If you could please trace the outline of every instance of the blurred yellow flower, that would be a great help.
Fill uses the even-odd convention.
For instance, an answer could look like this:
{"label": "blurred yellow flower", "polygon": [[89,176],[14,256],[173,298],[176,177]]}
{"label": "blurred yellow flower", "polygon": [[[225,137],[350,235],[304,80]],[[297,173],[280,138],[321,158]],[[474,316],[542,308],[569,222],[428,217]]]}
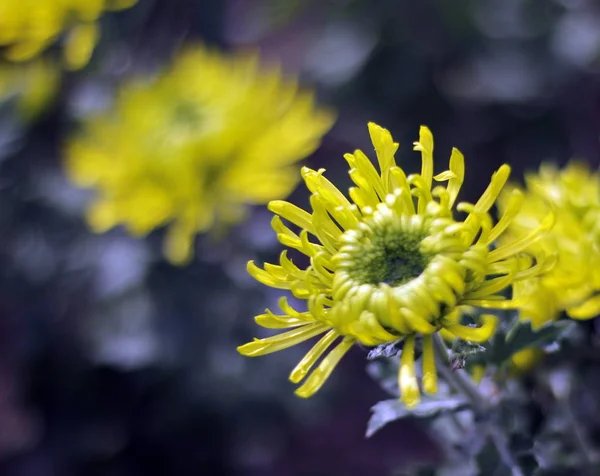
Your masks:
{"label": "blurred yellow flower", "polygon": [[514,376],[518,376],[526,374],[529,372],[541,362],[545,355],[544,351],[539,348],[528,347],[516,353],[512,357],[510,367],[510,373]]}
{"label": "blurred yellow flower", "polygon": [[[539,173],[526,175],[524,188],[525,202],[520,214],[514,219],[501,241],[509,242],[524,236],[537,227],[545,215],[552,209],[556,217],[556,224],[550,232],[526,249],[533,253],[552,253],[558,256],[557,264],[550,272],[535,279],[518,283],[514,288],[514,295],[524,303],[521,313],[522,320],[530,320],[534,329],[557,318],[564,309],[571,318],[586,319],[600,315],[600,178],[598,172],[592,172],[586,164],[574,161],[561,170],[551,164],[545,164],[540,167]],[[511,184],[498,199],[500,210],[507,207],[510,191],[520,187]]]}
{"label": "blurred yellow flower", "polygon": [[313,93],[298,90],[296,82],[282,79],[279,69],[260,69],[257,55],[228,56],[196,47],[181,53],[171,68],[150,80],[132,80],[122,85],[112,110],[92,118],[83,124],[83,131],[67,145],[67,171],[74,182],[83,187],[94,188],[97,193],[88,213],[88,221],[95,231],[101,232],[122,222],[133,235],[143,235],[160,226],[169,224],[164,254],[174,263],[183,263],[191,258],[194,234],[216,227],[222,228],[242,220],[249,204],[265,204],[271,199],[287,196],[299,181],[296,162],[312,153],[335,120],[330,112],[316,108]]}
{"label": "blurred yellow flower", "polygon": [[66,41],[64,53],[67,65],[74,69],[84,66],[89,60],[98,37],[98,29],[97,20],[105,10],[113,10],[131,7],[138,0],[0,0],[0,46],[5,46],[5,55],[9,60],[20,61],[32,58],[57,40],[61,35],[66,34]]}
{"label": "blurred yellow flower", "polygon": [[58,90],[60,76],[59,71],[52,63],[40,59],[25,63],[16,64],[0,61],[0,103],[12,101],[17,115],[21,120],[28,120],[39,114],[42,110],[52,99]]}
{"label": "blurred yellow flower", "polygon": [[[324,358],[295,394],[308,398],[321,387],[345,353],[357,342],[372,346],[404,339],[398,379],[402,400],[408,406],[415,406],[421,398],[415,368],[415,343],[417,335],[423,335],[422,386],[427,393],[437,392],[437,376],[433,352],[433,335],[442,329],[456,338],[477,342],[486,341],[495,330],[496,318],[488,314],[481,315],[479,328],[461,324],[459,314],[462,308],[473,306],[494,309],[510,309],[518,306],[518,302],[506,299],[500,293],[513,283],[544,271],[552,261],[540,254],[535,259],[520,253],[552,226],[551,213],[538,228],[522,239],[491,249],[491,245],[504,231],[519,210],[523,197],[519,191],[513,192],[510,205],[498,223],[494,225],[489,211],[508,179],[510,168],[505,164],[494,174],[487,189],[475,204],[461,203],[454,207],[464,176],[464,157],[457,149],[453,149],[448,170],[433,177],[433,138],[429,129],[421,126],[419,141],[414,144],[422,159],[421,173],[408,176],[396,165],[395,156],[398,147],[387,130],[370,122],[369,131],[377,156],[379,172],[361,150],[345,155],[355,187],[349,190],[350,201],[319,171],[303,168],[302,176],[310,193],[311,214],[285,201],[271,201],[269,208],[275,215],[272,226],[282,244],[307,256],[311,263],[305,270],[294,265],[284,250],[279,265],[265,264],[263,270],[250,261],[248,268],[251,275],[265,285],[290,291],[297,298],[307,301],[308,311],[296,311],[283,296],[278,303],[284,314],[278,315],[270,311],[256,317],[256,323],[267,328],[293,328],[275,336],[255,340],[238,348],[239,353],[249,356],[263,355],[284,349],[326,332],[290,374],[290,381],[299,383],[337,339],[342,339]],[[463,221],[454,217],[454,208],[467,214]],[[298,228],[299,233],[286,226],[281,217]],[[447,186],[434,186],[433,181],[447,182]]]}

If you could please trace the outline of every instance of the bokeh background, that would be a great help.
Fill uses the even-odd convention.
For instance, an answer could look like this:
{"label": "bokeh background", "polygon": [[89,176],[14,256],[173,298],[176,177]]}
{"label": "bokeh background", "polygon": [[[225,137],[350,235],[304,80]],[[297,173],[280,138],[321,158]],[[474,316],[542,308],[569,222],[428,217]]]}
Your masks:
{"label": "bokeh background", "polygon": [[[62,144],[86,111],[105,100],[124,77],[165,63],[186,43],[199,41],[225,51],[249,47],[259,48],[265,62],[279,62],[285,71],[316,91],[321,103],[337,111],[339,120],[305,164],[328,170],[328,177],[342,188],[349,184],[343,153],[359,148],[370,152],[366,121],[376,122],[389,129],[400,143],[399,162],[408,170],[416,169],[419,157],[411,149],[421,123],[433,130],[438,161],[444,163],[454,145],[466,155],[467,175],[462,197],[470,201],[483,191],[493,170],[507,161],[516,180],[546,159],[563,164],[571,157],[581,157],[597,168],[600,161],[600,4],[591,0],[489,0],[467,1],[422,0],[140,0],[135,7],[101,17],[102,38],[87,68],[61,76],[58,93],[42,113],[26,120],[16,117],[10,96],[0,105],[0,474],[5,476],[156,475],[323,476],[386,475],[414,461],[441,457],[438,448],[413,421],[391,425],[366,441],[364,434],[370,406],[387,396],[365,372],[366,349],[354,348],[322,391],[308,401],[296,398],[286,376],[306,350],[306,345],[260,359],[244,359],[234,349],[260,332],[252,317],[275,304],[279,293],[254,282],[244,271],[248,259],[271,260],[281,251],[270,228],[270,214],[263,206],[253,209],[250,218],[217,241],[198,237],[194,262],[184,267],[171,266],[161,255],[162,229],[143,239],[130,238],[121,227],[101,235],[91,234],[82,217],[89,194],[69,184],[62,167]],[[308,197],[301,185],[290,200],[305,206]]]}

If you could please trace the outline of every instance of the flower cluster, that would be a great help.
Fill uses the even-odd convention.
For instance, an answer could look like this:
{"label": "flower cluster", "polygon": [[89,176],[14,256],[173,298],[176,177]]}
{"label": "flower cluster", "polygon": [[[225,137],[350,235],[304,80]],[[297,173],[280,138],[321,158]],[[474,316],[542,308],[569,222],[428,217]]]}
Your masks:
{"label": "flower cluster", "polygon": [[525,320],[530,320],[534,328],[556,319],[563,310],[573,319],[588,319],[600,314],[600,175],[596,172],[592,172],[585,163],[573,161],[560,171],[554,164],[544,164],[537,174],[527,174],[524,189],[511,184],[499,198],[499,209],[508,207],[510,190],[521,190],[525,197],[524,206],[500,241],[508,243],[522,238],[538,226],[543,216],[552,209],[556,217],[556,224],[542,239],[528,245],[527,250],[533,253],[552,253],[558,256],[557,264],[547,273],[535,279],[520,282],[514,286],[514,294],[522,300],[521,317]]}
{"label": "flower cluster", "polygon": [[232,225],[244,217],[248,204],[266,204],[269,200],[289,194],[298,181],[296,162],[313,152],[333,122],[333,115],[328,111],[317,109],[312,92],[299,91],[296,81],[284,80],[278,68],[261,69],[256,54],[229,56],[199,47],[193,47],[180,53],[172,66],[149,81],[134,79],[122,84],[113,108],[87,120],[80,134],[68,143],[66,167],[71,178],[78,185],[95,189],[96,197],[89,209],[88,220],[93,230],[101,232],[122,222],[133,235],[143,235],[160,226],[169,225],[164,254],[174,263],[183,263],[191,258],[193,238],[196,233]]}
{"label": "flower cluster", "polygon": [[[551,228],[554,217],[549,213],[541,224],[519,239],[492,248],[492,244],[504,233],[523,205],[523,194],[517,190],[512,192],[500,220],[494,224],[489,212],[509,177],[510,168],[505,164],[492,176],[490,184],[476,203],[456,203],[465,172],[463,155],[456,149],[452,150],[448,170],[434,176],[433,137],[427,127],[421,127],[419,141],[414,144],[422,159],[421,173],[408,175],[394,160],[398,145],[387,130],[370,122],[369,131],[376,153],[379,171],[361,150],[344,156],[350,167],[349,175],[355,186],[349,189],[349,199],[324,177],[324,170],[302,169],[302,176],[310,193],[311,213],[283,201],[272,201],[268,208],[275,213],[272,226],[282,244],[307,256],[310,263],[306,268],[297,267],[283,250],[278,265],[266,263],[262,269],[250,261],[248,268],[250,275],[265,285],[289,291],[297,298],[307,301],[307,311],[296,311],[283,296],[279,303],[282,315],[269,311],[256,317],[256,323],[268,329],[292,329],[274,336],[255,340],[238,348],[239,352],[250,357],[278,351],[325,333],[289,375],[295,384],[307,377],[295,394],[308,398],[321,387],[340,360],[356,342],[369,346],[404,340],[398,378],[402,401],[408,406],[415,406],[421,397],[415,364],[415,346],[422,335],[422,387],[425,392],[436,393],[437,381],[432,336],[442,329],[456,338],[477,342],[488,340],[496,327],[495,315],[483,314],[477,327],[461,323],[461,308],[473,306],[490,309],[509,309],[517,307],[519,303],[504,296],[503,291],[514,283],[536,276],[552,265],[553,259],[542,252],[535,254],[521,253]],[[456,218],[456,212],[465,213],[464,219]],[[322,356],[320,364],[310,373]]]}
{"label": "flower cluster", "polygon": [[0,5],[0,46],[5,46],[5,56],[10,60],[20,61],[32,58],[57,40],[61,35],[67,34],[64,53],[67,65],[74,69],[82,67],[88,62],[99,35],[97,21],[104,11],[128,8],[135,4],[137,0],[1,0]]}

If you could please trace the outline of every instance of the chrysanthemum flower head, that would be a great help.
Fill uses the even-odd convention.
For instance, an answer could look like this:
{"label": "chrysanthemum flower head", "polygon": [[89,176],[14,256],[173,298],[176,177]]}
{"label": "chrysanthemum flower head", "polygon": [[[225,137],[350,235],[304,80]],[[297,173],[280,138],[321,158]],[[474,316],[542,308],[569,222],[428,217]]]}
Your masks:
{"label": "chrysanthemum flower head", "polygon": [[26,63],[16,64],[0,61],[0,103],[11,102],[14,106],[13,110],[21,120],[28,120],[37,115],[49,102],[58,89],[60,75],[58,69],[50,62],[39,59]]}
{"label": "chrysanthemum flower head", "polygon": [[[533,327],[538,327],[557,318],[561,311],[566,311],[569,316],[576,319],[588,319],[600,314],[600,176],[582,162],[573,161],[562,170],[552,164],[541,165],[539,172],[526,175],[524,192],[525,202],[520,213],[513,221],[501,240],[508,242],[526,235],[536,228],[549,210],[553,209],[556,217],[556,225],[541,239],[526,248],[533,253],[552,253],[558,256],[557,264],[551,271],[535,279],[523,281],[514,287],[514,294],[525,303],[520,314],[522,319],[531,321]],[[509,185],[499,198],[499,209],[507,208],[510,190],[520,189],[517,185]]]}
{"label": "chrysanthemum flower head", "polygon": [[[257,324],[269,328],[292,328],[287,332],[248,343],[238,348],[243,355],[256,356],[278,351],[325,333],[291,373],[290,380],[296,384],[308,376],[296,393],[304,398],[312,395],[321,387],[345,353],[357,342],[371,346],[404,339],[399,374],[400,397],[410,407],[419,401],[420,391],[415,368],[415,342],[422,335],[422,387],[427,392],[436,392],[437,384],[432,335],[442,329],[457,338],[478,342],[487,340],[495,330],[496,318],[490,314],[482,315],[478,327],[463,325],[460,319],[461,307],[471,306],[496,309],[514,308],[517,304],[500,293],[515,282],[536,275],[552,262],[540,255],[537,260],[520,252],[552,225],[551,215],[526,237],[493,249],[491,245],[505,230],[522,205],[522,194],[516,190],[512,195],[511,204],[495,226],[489,212],[508,178],[510,170],[505,164],[494,174],[488,187],[476,203],[455,203],[464,178],[464,158],[457,149],[453,149],[448,170],[434,177],[433,138],[427,127],[421,127],[419,140],[414,148],[422,154],[422,172],[407,176],[394,158],[398,147],[387,130],[370,123],[369,131],[377,156],[379,171],[361,150],[345,155],[353,184],[348,198],[324,177],[324,170],[302,169],[302,176],[310,193],[311,213],[283,201],[271,201],[269,208],[275,215],[272,225],[281,243],[308,256],[311,264],[304,269],[297,267],[283,251],[279,265],[265,264],[262,270],[251,261],[247,267],[251,275],[265,285],[290,291],[294,296],[307,302],[307,311],[296,311],[283,296],[279,303],[283,315],[269,311],[256,317]],[[300,229],[299,233],[287,226],[282,219]],[[308,375],[319,359],[326,354],[317,368]],[[457,219],[456,212],[466,213],[464,219]],[[435,186],[434,181],[447,184]]]}
{"label": "chrysanthemum flower head", "polygon": [[83,132],[68,144],[67,170],[77,185],[95,189],[96,197],[89,210],[88,220],[93,229],[100,232],[122,222],[133,235],[143,235],[157,227],[169,224],[164,252],[172,262],[182,263],[190,259],[194,234],[218,227],[223,228],[241,220],[249,204],[264,204],[277,197],[287,196],[299,180],[296,162],[314,151],[333,122],[333,115],[328,111],[316,108],[313,93],[299,90],[295,81],[283,79],[277,68],[260,69],[257,55],[245,54],[230,56],[196,47],[181,53],[172,66],[152,80],[132,80],[122,85],[112,109],[83,123]]}
{"label": "chrysanthemum flower head", "polygon": [[66,41],[64,55],[68,66],[75,69],[87,64],[98,37],[97,20],[105,10],[113,10],[127,8],[135,4],[137,0],[1,0],[0,5],[0,46],[5,47],[5,55],[8,59],[18,61],[27,60],[38,54],[66,33]]}

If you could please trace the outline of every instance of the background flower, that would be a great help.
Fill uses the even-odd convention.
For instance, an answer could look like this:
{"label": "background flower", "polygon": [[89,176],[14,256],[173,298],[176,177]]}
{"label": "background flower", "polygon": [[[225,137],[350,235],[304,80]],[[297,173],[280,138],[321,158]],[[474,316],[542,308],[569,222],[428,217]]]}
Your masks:
{"label": "background flower", "polygon": [[[577,319],[587,319],[595,317],[600,311],[600,236],[597,232],[600,213],[600,177],[583,162],[571,162],[562,170],[552,164],[544,164],[537,173],[528,173],[525,178],[525,186],[522,190],[525,196],[524,207],[512,223],[502,241],[521,238],[539,225],[544,216],[552,210],[556,216],[556,223],[550,232],[540,240],[528,246],[527,250],[533,253],[543,252],[558,255],[557,265],[547,274],[532,281],[519,283],[515,288],[515,295],[525,303],[521,313],[522,318],[531,321],[535,328],[558,318],[560,312],[565,310],[570,317]],[[501,210],[506,208],[510,191],[505,191],[499,201]]]}
{"label": "background flower", "polygon": [[18,61],[30,59],[52,44],[62,35],[67,34],[64,54],[67,65],[72,68],[82,67],[88,62],[99,35],[97,22],[104,10],[128,8],[135,4],[137,0],[3,0],[0,6],[0,45],[5,47],[5,54],[7,58]]}
{"label": "background flower", "polygon": [[332,113],[316,108],[312,93],[298,90],[296,81],[283,79],[277,67],[261,69],[256,54],[228,55],[195,47],[181,53],[170,68],[147,80],[133,79],[122,85],[114,105],[109,111],[88,119],[83,125],[83,130],[68,143],[66,165],[69,175],[76,184],[94,189],[96,195],[88,213],[88,220],[93,230],[102,232],[122,222],[133,235],[143,235],[157,227],[169,224],[165,252],[171,262],[182,263],[191,259],[194,234],[216,227],[223,229],[243,219],[248,205],[266,203],[271,199],[288,195],[298,181],[296,162],[312,152],[333,122]]}

